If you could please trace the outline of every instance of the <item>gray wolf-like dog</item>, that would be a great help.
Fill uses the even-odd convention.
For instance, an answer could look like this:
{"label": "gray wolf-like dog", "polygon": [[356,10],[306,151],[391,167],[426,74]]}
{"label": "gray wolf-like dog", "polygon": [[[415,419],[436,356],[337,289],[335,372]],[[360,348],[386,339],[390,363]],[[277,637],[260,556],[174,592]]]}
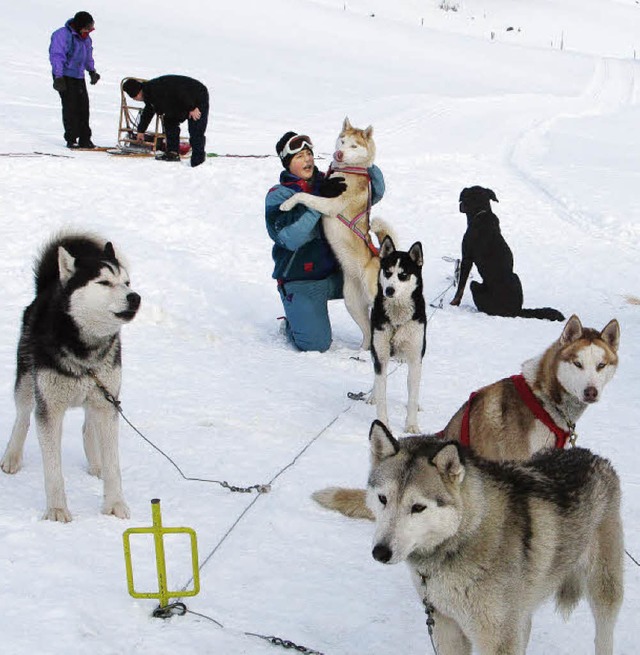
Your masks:
{"label": "gray wolf-like dog", "polygon": [[472,281],[470,286],[474,302],[479,311],[492,315],[543,319],[561,321],[566,320],[558,310],[549,307],[533,309],[523,309],[523,292],[520,278],[513,272],[513,254],[501,232],[499,220],[491,208],[491,201],[499,202],[493,190],[477,186],[462,189],[459,199],[459,211],[467,215],[467,228],[462,241],[462,255],[458,287],[454,297],[450,304],[456,306],[460,304],[471,268],[475,264],[483,283]]}
{"label": "gray wolf-like dog", "polygon": [[427,321],[422,278],[423,253],[421,243],[416,241],[407,252],[396,250],[393,240],[388,236],[383,240],[380,250],[380,268],[377,293],[371,313],[372,339],[371,353],[374,365],[375,381],[369,402],[377,406],[377,418],[388,425],[386,384],[388,363],[392,357],[397,357],[407,362],[408,370],[407,386],[408,398],[405,432],[419,433],[418,421],[419,395],[422,366],[426,345],[426,325]]}
{"label": "gray wolf-like dog", "polygon": [[[440,435],[469,445],[480,456],[493,460],[525,460],[539,450],[555,446],[562,448],[566,441],[575,437],[575,425],[588,406],[600,401],[604,389],[617,370],[620,333],[618,321],[613,319],[600,331],[583,326],[579,318],[574,314],[567,322],[559,338],[540,355],[524,362],[521,375],[503,379],[486,386],[473,393],[452,417]],[[364,489],[331,487],[313,493],[313,498],[323,506],[355,518],[373,518],[366,505]]]}
{"label": "gray wolf-like dog", "polygon": [[45,519],[66,522],[71,520],[66,498],[62,468],[61,440],[64,414],[68,408],[81,406],[84,410],[83,440],[90,473],[103,479],[103,513],[127,519],[130,511],[123,497],[118,449],[118,411],[107,399],[103,389],[114,399],[118,398],[121,382],[121,350],[120,329],[135,317],[141,302],[140,295],[131,289],[128,270],[112,244],[93,234],[58,234],[43,249],[35,265],[35,299],[24,311],[17,356],[17,372],[14,391],[17,417],[0,466],[5,473],[16,473],[22,464],[24,445],[33,409],[42,454],[46,500]]}
{"label": "gray wolf-like dog", "polygon": [[614,628],[623,596],[623,534],[620,510],[619,479],[609,461],[581,448],[542,451],[526,462],[495,462],[483,459],[456,443],[422,435],[396,440],[381,422],[375,421],[370,430],[370,471],[366,501],[376,520],[372,556],[383,564],[407,563],[420,598],[433,607],[435,644],[439,655],[471,655],[472,648],[481,655],[525,655],[534,611],[548,598],[555,597],[557,608],[567,617],[582,597],[586,597],[595,620],[595,655],[613,655]]}
{"label": "gray wolf-like dog", "polygon": [[283,211],[288,211],[300,203],[321,213],[324,232],[341,266],[344,276],[343,294],[347,310],[363,333],[362,349],[370,349],[371,340],[369,309],[375,299],[380,262],[370,237],[370,230],[376,234],[380,244],[387,235],[395,237],[390,227],[381,219],[377,218],[370,221],[369,213],[370,197],[370,183],[367,169],[373,165],[376,151],[371,125],[363,130],[352,126],[346,117],[337,141],[332,163],[328,175],[344,178],[347,188],[339,197],[326,198],[302,192],[294,194],[279,207]]}

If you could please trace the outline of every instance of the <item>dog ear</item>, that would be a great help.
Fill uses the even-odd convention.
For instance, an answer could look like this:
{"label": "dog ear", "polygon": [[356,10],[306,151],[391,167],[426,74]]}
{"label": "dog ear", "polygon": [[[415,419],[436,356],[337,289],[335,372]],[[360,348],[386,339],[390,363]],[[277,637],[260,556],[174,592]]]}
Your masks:
{"label": "dog ear", "polygon": [[64,284],[71,278],[75,271],[75,258],[63,247],[59,245],[58,252],[58,261],[59,279]]}
{"label": "dog ear", "polygon": [[614,352],[617,352],[619,346],[620,334],[620,329],[618,321],[616,319],[612,319],[603,329],[600,334],[601,337]]}
{"label": "dog ear", "polygon": [[392,254],[396,250],[395,245],[391,237],[388,234],[383,240],[380,248],[379,255],[380,259],[387,257]]}
{"label": "dog ear", "polygon": [[364,137],[368,139],[372,137],[373,133],[373,126],[371,125],[364,130]]}
{"label": "dog ear", "polygon": [[466,186],[461,192],[459,196],[459,209],[460,213],[466,213],[466,212],[463,199],[465,195],[469,190]]}
{"label": "dog ear", "polygon": [[489,200],[492,200],[496,202],[499,202],[493,190],[487,188],[486,190],[488,195]]}
{"label": "dog ear", "polygon": [[104,258],[108,261],[114,261],[116,260],[115,251],[112,243],[108,241],[105,245],[104,250]]}
{"label": "dog ear", "polygon": [[399,450],[399,443],[392,435],[385,425],[380,420],[374,420],[371,426],[369,435],[370,447],[370,456],[371,466],[374,467],[384,460],[397,454]]}
{"label": "dog ear", "polygon": [[575,341],[581,337],[583,333],[583,327],[577,315],[573,314],[566,323],[560,338],[560,344],[564,346]]}
{"label": "dog ear", "polygon": [[352,126],[348,118],[349,117],[345,117],[342,127],[342,133],[346,132],[347,130],[352,129]]}
{"label": "dog ear", "polygon": [[464,478],[465,470],[460,458],[458,448],[455,444],[451,443],[444,446],[433,458],[432,462],[442,477],[457,485],[461,484]]}
{"label": "dog ear", "polygon": [[416,263],[416,265],[421,267],[423,264],[423,253],[422,249],[421,242],[415,242],[411,247],[409,251],[409,255],[412,260]]}

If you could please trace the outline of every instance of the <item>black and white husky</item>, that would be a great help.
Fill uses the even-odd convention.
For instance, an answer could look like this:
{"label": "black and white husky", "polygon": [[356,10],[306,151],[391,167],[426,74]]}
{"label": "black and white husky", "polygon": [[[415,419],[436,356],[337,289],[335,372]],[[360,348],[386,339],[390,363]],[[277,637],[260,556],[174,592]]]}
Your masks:
{"label": "black and white husky", "polygon": [[16,421],[0,466],[5,473],[16,473],[22,464],[23,450],[33,408],[42,455],[47,506],[44,519],[67,522],[72,518],[67,506],[61,462],[61,439],[64,414],[69,407],[83,406],[85,414],[83,429],[84,447],[91,474],[102,478],[104,485],[103,513],[129,518],[129,510],[123,496],[118,451],[118,414],[115,405],[107,400],[107,392],[114,399],[118,398],[121,381],[121,351],[120,328],[135,317],[141,302],[139,294],[131,290],[128,271],[111,243],[90,234],[59,234],[44,247],[34,267],[36,298],[24,311],[17,356],[17,373],[15,387]]}
{"label": "black and white husky", "polygon": [[426,312],[423,290],[422,272],[423,256],[421,242],[415,242],[407,252],[396,250],[393,240],[388,235],[382,242],[380,250],[380,269],[377,292],[371,314],[372,344],[371,348],[375,375],[374,387],[368,402],[377,405],[377,419],[388,425],[386,383],[388,362],[392,356],[408,362],[408,399],[405,432],[416,433],[420,432],[417,420],[422,364],[426,346]]}

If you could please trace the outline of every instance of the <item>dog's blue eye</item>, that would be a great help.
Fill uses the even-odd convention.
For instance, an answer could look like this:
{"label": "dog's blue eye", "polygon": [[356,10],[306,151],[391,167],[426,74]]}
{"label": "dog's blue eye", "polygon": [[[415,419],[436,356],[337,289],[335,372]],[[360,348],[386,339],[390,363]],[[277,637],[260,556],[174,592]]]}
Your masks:
{"label": "dog's blue eye", "polygon": [[415,514],[423,512],[426,508],[424,505],[418,504],[413,504],[411,508],[411,514]]}
{"label": "dog's blue eye", "polygon": [[599,371],[605,368],[606,367],[606,363],[599,363],[596,367],[597,370]]}
{"label": "dog's blue eye", "polygon": [[381,494],[377,496],[379,500],[383,506],[386,506],[387,502],[387,497]]}
{"label": "dog's blue eye", "polygon": [[574,361],[574,365],[579,369],[583,369],[583,366],[581,362],[579,361]]}

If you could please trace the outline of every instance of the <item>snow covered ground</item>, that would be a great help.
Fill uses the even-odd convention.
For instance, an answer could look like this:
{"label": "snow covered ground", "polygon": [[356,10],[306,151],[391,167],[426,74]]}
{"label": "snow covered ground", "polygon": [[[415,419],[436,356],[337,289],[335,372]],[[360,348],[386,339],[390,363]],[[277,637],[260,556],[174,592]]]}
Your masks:
{"label": "snow covered ground", "polygon": [[[452,266],[441,257],[458,255],[465,222],[456,205],[461,188],[475,184],[492,187],[500,201],[496,208],[530,307],[551,305],[599,330],[614,316],[621,322],[621,364],[601,403],[589,409],[579,424],[580,443],[612,459],[622,480],[626,548],[640,560],[640,456],[637,452],[640,308],[626,303],[625,294],[640,296],[638,273],[640,156],[639,65],[640,6],[631,0],[395,0],[246,0],[240,3],[113,1],[80,7],[67,1],[24,0],[2,5],[0,112],[3,136],[0,160],[0,268],[5,282],[0,318],[0,417],[5,441],[12,426],[15,352],[22,309],[32,298],[32,261],[42,243],[61,226],[83,227],[103,233],[125,251],[131,263],[133,286],[144,297],[139,317],[124,330],[123,410],[131,422],[179,465],[187,476],[221,480],[238,485],[274,482],[268,495],[230,493],[216,484],[183,480],[171,464],[123,422],[121,429],[122,480],[133,517],[127,522],[100,515],[101,483],[86,474],[78,410],[67,415],[63,448],[66,485],[74,521],[65,525],[40,520],[45,502],[36,434],[27,440],[24,468],[16,476],[0,475],[0,605],[3,651],[13,655],[275,653],[280,649],[246,633],[278,636],[329,655],[381,655],[430,652],[422,609],[404,567],[382,567],[370,557],[372,526],[323,511],[308,496],[326,485],[362,486],[368,467],[367,432],[375,410],[346,396],[372,387],[372,367],[342,303],[331,304],[335,343],[327,354],[298,354],[278,334],[279,299],[272,279],[271,244],[264,228],[263,197],[282,170],[277,159],[212,158],[199,168],[64,150],[59,101],[52,87],[47,56],[49,36],[80,8],[95,17],[94,52],[101,82],[90,90],[94,142],[115,144],[122,77],[182,73],[203,80],[212,93],[208,151],[220,153],[273,155],[275,141],[288,129],[311,133],[324,167],[345,114],[357,126],[372,124],[388,191],[376,211],[393,223],[404,247],[419,239],[425,249],[425,295],[429,301],[446,292],[442,309],[431,308],[419,419],[425,432],[440,429],[473,389],[518,371],[521,361],[539,353],[559,335],[561,324],[477,314],[467,293],[460,308],[449,307]],[[165,621],[149,616],[157,603],[128,596],[121,532],[151,523],[150,499],[161,498],[165,525],[194,527],[198,534],[202,590],[186,606],[223,624],[191,614]],[[563,655],[592,652],[593,623],[584,603],[565,625],[548,604],[536,614],[528,653]],[[640,610],[640,567],[626,558],[626,594],[616,633],[616,654],[637,654],[636,619]],[[404,420],[405,368],[400,366],[389,378],[391,427],[399,436]],[[186,540],[170,543],[169,578],[179,590],[190,581]],[[137,588],[153,587],[150,544],[141,537],[134,550]],[[67,157],[6,157],[38,151]]]}

